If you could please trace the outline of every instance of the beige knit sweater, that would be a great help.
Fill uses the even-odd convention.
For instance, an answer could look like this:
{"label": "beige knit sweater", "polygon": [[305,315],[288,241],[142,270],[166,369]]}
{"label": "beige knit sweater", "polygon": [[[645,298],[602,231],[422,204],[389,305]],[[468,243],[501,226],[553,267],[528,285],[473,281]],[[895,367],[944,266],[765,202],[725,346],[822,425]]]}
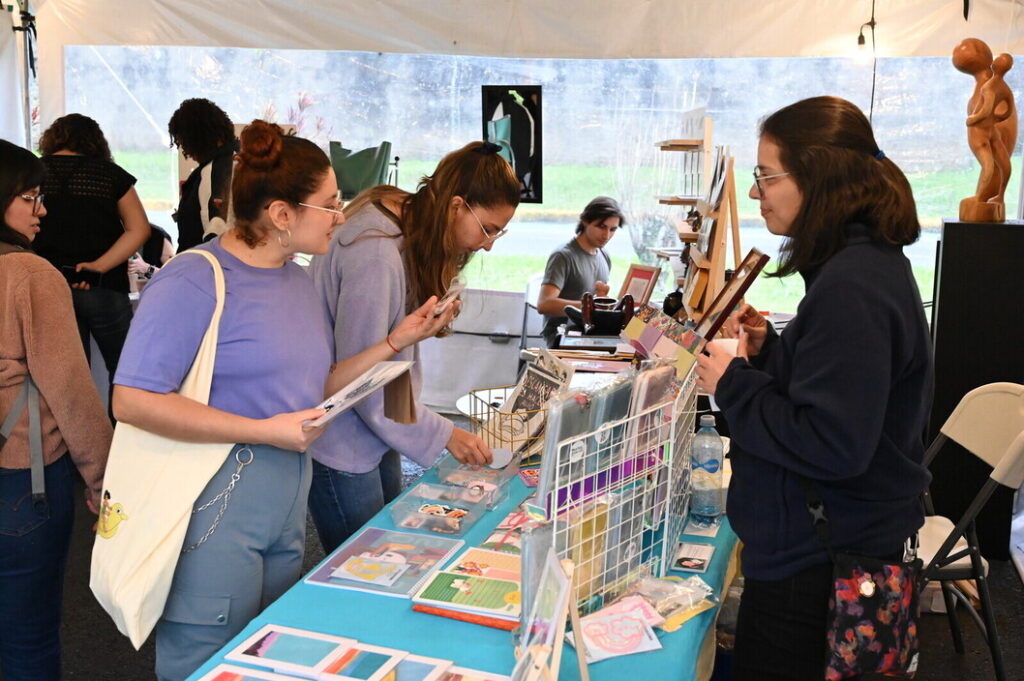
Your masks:
{"label": "beige knit sweater", "polygon": [[[0,256],[0,421],[6,417],[22,387],[26,374],[30,373],[39,390],[44,463],[50,464],[67,451],[89,487],[98,494],[100,490],[112,434],[112,428],[95,387],[85,358],[76,324],[68,285],[59,272],[45,260],[29,252],[13,252]],[[7,443],[0,452],[0,467],[12,469],[29,468],[27,409],[23,411]]]}

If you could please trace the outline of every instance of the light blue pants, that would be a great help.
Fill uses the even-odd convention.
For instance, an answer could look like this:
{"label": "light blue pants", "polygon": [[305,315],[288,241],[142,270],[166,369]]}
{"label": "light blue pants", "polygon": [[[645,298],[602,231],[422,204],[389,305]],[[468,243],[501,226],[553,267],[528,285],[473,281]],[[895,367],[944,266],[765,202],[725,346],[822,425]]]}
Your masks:
{"label": "light blue pants", "polygon": [[[236,445],[224,464],[196,501],[197,509],[226,488],[238,466],[236,455],[247,461],[246,446],[253,451],[252,462],[244,467],[232,492],[225,512],[213,534],[195,550],[181,555],[163,614],[156,627],[156,674],[159,681],[182,681],[246,626],[262,610],[296,582],[301,575],[305,538],[307,497],[311,479],[310,456],[265,445]],[[192,517],[183,546],[193,546],[208,531],[222,504],[220,499]]]}

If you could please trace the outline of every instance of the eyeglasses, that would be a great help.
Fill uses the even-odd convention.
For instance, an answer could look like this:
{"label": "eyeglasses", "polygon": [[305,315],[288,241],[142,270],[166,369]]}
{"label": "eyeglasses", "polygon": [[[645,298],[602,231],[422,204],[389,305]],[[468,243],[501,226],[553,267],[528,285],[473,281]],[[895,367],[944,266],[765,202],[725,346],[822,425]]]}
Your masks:
{"label": "eyeglasses", "polygon": [[33,216],[38,216],[43,204],[44,193],[30,194],[27,193],[19,195],[21,199],[28,201],[33,202],[32,213]]}
{"label": "eyeglasses", "polygon": [[485,237],[488,241],[492,242],[508,233],[508,228],[501,229],[493,234],[488,232],[486,228],[483,226],[482,222],[470,205],[466,202],[465,204],[467,208],[476,220]]}
{"label": "eyeglasses", "polygon": [[783,173],[771,174],[768,175],[762,174],[760,167],[755,167],[753,174],[755,184],[757,188],[759,197],[762,199],[764,198],[764,188],[763,181],[788,176],[792,173],[787,172]]}
{"label": "eyeglasses", "polygon": [[305,207],[332,213],[340,216],[344,217],[343,210],[338,209],[334,208],[330,208],[299,202],[298,205]]}

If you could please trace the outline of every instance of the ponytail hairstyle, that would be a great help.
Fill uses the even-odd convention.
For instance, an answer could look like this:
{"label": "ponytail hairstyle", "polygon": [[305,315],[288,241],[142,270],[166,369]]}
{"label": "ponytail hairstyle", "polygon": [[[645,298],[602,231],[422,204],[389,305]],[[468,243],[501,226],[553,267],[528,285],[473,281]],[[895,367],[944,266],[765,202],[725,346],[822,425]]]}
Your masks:
{"label": "ponytail hairstyle", "polygon": [[432,175],[422,177],[415,192],[411,194],[392,186],[379,186],[364,191],[347,206],[345,212],[349,217],[370,203],[384,198],[401,202],[400,228],[403,236],[403,256],[408,285],[408,309],[413,310],[433,295],[441,296],[454,278],[469,262],[471,254],[457,253],[451,206],[454,197],[461,197],[467,204],[487,208],[510,206],[517,207],[520,200],[520,184],[511,165],[496,152],[501,148],[488,142],[472,142],[444,156]]}
{"label": "ponytail hairstyle", "polygon": [[265,242],[271,226],[264,211],[272,201],[281,200],[293,205],[304,202],[319,188],[331,166],[327,155],[315,144],[303,138],[285,135],[278,125],[257,119],[244,128],[240,136],[241,150],[236,156],[236,162],[232,177],[231,198],[235,217],[234,224],[240,238],[252,249]]}
{"label": "ponytail hairstyle", "polygon": [[904,246],[917,240],[921,230],[910,185],[900,168],[880,150],[869,122],[861,110],[851,103],[838,97],[822,96],[799,101],[768,116],[760,125],[760,136],[779,146],[782,170],[790,173],[802,195],[802,204],[780,251],[780,266],[771,276],[786,276],[802,269],[820,266],[844,246],[844,226],[857,221],[870,228],[873,238]]}
{"label": "ponytail hairstyle", "polygon": [[112,162],[112,157],[108,143],[98,123],[89,117],[75,112],[56,119],[42,134],[39,144],[39,150],[44,155],[51,155],[63,149],[87,157],[97,158]]}
{"label": "ponytail hairstyle", "polygon": [[6,224],[2,217],[10,204],[22,194],[42,184],[45,173],[45,165],[32,152],[5,140],[0,139],[0,200],[2,207],[0,214],[0,241],[27,249],[31,249],[31,243],[27,237]]}

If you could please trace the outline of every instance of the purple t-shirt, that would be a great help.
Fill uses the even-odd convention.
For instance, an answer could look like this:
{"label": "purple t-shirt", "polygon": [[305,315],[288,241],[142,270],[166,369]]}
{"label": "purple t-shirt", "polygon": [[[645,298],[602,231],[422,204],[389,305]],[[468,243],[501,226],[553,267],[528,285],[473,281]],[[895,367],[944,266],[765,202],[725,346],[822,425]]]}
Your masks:
{"label": "purple t-shirt", "polygon": [[[280,268],[267,269],[249,266],[223,248],[219,238],[198,247],[212,253],[220,263],[224,273],[226,290],[209,405],[222,410],[254,419],[315,407],[323,398],[325,382],[333,356],[333,334],[325,310],[303,268],[290,261]],[[145,288],[126,341],[113,382],[162,394],[177,390],[190,369],[214,311],[215,295],[213,268],[205,258],[184,253],[170,260]]]}

